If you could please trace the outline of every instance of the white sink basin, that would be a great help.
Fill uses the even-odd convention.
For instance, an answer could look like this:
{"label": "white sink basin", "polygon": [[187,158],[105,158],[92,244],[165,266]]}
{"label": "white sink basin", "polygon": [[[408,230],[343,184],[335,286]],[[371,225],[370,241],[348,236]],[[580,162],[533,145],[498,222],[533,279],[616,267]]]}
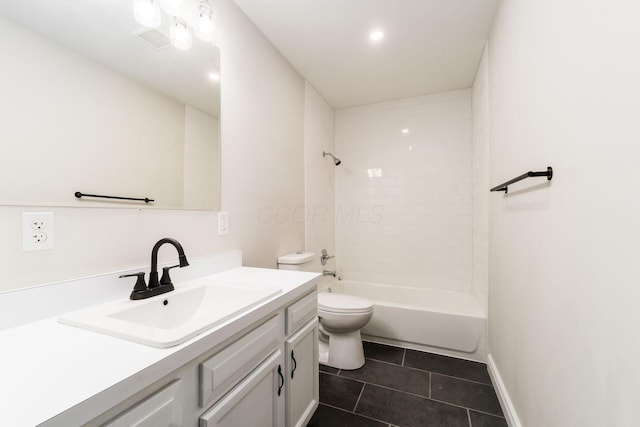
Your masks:
{"label": "white sink basin", "polygon": [[240,313],[256,306],[281,292],[281,288],[269,287],[244,287],[240,285],[230,285],[214,283],[189,286],[143,300],[134,301],[128,300],[103,304],[67,314],[59,318],[60,322],[151,346],[164,348],[177,345],[193,337],[222,323]]}

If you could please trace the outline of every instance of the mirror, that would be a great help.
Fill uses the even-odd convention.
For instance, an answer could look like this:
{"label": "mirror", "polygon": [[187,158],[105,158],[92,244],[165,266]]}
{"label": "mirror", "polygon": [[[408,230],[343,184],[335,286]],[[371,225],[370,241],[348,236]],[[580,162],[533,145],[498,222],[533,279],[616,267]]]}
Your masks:
{"label": "mirror", "polygon": [[[0,56],[4,58],[0,73],[0,120],[2,133],[0,145],[0,204],[62,206],[145,206],[166,209],[218,210],[220,189],[220,125],[219,51],[213,44],[194,37],[191,50],[180,50],[169,44],[170,17],[163,13],[163,24],[153,31],[140,25],[133,17],[133,0],[54,0],[3,0],[0,4]],[[153,199],[152,203],[73,196],[77,193]],[[185,6],[197,11],[200,0],[185,0]]]}

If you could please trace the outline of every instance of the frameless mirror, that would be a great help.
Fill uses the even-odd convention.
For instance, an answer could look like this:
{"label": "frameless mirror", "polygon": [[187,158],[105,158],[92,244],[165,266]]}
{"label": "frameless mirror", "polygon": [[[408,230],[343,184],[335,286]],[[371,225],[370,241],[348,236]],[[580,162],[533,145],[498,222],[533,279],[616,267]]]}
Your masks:
{"label": "frameless mirror", "polygon": [[[139,24],[134,17],[132,0],[3,0],[0,4],[0,56],[4,58],[0,73],[0,149],[0,203],[18,205],[77,206],[150,206],[166,209],[219,210],[220,178],[219,168],[220,134],[219,119],[220,111],[219,52],[212,42],[205,42],[194,36],[190,50],[180,50],[170,44],[170,26],[174,21],[163,11],[161,26],[152,30]],[[75,198],[75,192],[109,196],[154,199],[151,203],[92,198]],[[201,0],[184,0],[185,13],[197,14]]]}

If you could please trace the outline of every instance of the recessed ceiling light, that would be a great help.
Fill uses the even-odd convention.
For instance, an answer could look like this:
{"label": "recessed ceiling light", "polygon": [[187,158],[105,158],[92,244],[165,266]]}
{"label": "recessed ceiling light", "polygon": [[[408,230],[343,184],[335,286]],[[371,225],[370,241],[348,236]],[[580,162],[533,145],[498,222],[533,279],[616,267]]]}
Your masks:
{"label": "recessed ceiling light", "polygon": [[384,37],[384,32],[379,30],[375,30],[370,33],[369,38],[373,41],[379,41],[383,39]]}
{"label": "recessed ceiling light", "polygon": [[214,81],[218,81],[220,80],[220,76],[219,74],[215,72],[211,72],[209,75],[209,78]]}
{"label": "recessed ceiling light", "polygon": [[402,134],[408,134],[410,131],[410,129],[406,128],[404,128],[401,130]]}

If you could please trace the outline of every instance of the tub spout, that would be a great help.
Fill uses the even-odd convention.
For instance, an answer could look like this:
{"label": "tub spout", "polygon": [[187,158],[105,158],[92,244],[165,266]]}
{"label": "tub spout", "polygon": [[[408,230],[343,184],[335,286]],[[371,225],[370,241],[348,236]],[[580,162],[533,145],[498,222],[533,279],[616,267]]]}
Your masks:
{"label": "tub spout", "polygon": [[324,275],[322,276],[329,276],[336,277],[336,273],[335,271],[323,270],[322,274]]}

